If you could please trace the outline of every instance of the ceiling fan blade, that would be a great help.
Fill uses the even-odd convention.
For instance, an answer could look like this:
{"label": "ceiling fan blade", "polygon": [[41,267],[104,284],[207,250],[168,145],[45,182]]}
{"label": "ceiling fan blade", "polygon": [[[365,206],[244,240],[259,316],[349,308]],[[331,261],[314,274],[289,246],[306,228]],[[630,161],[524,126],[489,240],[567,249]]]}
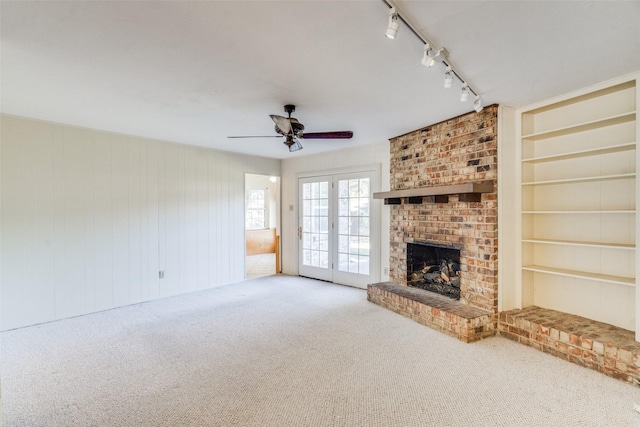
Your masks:
{"label": "ceiling fan blade", "polygon": [[275,115],[270,115],[270,117],[274,122],[279,129],[286,135],[290,134],[292,131],[292,127],[290,119],[281,116]]}
{"label": "ceiling fan blade", "polygon": [[257,135],[253,136],[227,136],[227,138],[235,139],[246,138],[282,138],[282,136],[280,135],[272,135],[264,136]]}
{"label": "ceiling fan blade", "polygon": [[309,139],[349,139],[353,137],[353,131],[333,131],[331,132],[304,133],[302,138]]}

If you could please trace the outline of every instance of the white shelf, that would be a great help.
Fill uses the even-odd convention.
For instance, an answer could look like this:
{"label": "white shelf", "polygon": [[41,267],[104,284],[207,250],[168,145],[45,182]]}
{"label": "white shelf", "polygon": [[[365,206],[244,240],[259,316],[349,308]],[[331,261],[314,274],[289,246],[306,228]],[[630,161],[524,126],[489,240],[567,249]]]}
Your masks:
{"label": "white shelf", "polygon": [[591,121],[555,129],[524,135],[521,137],[524,139],[535,141],[569,134],[591,130],[599,128],[623,123],[635,120],[636,116],[636,111],[631,111],[625,113],[611,116]]}
{"label": "white shelf", "polygon": [[628,151],[634,150],[636,147],[636,142],[632,142],[628,143],[620,144],[615,145],[575,151],[558,154],[526,158],[521,161],[524,163],[536,163],[561,160],[574,158],[588,156],[606,154],[617,152]]}
{"label": "white shelf", "polygon": [[595,281],[610,283],[627,286],[635,286],[635,279],[633,278],[593,273],[564,269],[533,265],[526,265],[522,267],[522,270],[543,273],[552,275],[576,278]]}
{"label": "white shelf", "polygon": [[523,182],[522,185],[525,186],[546,185],[559,184],[564,184],[586,182],[601,181],[621,179],[628,179],[635,178],[636,174],[634,173],[627,173],[623,174],[619,174],[599,176],[594,176],[575,178],[562,179],[541,181]]}
{"label": "white shelf", "polygon": [[612,249],[635,250],[635,244],[622,244],[599,242],[565,241],[567,240],[539,239],[523,239],[522,242],[525,243],[541,244],[558,245],[568,246],[591,247],[601,248]]}
{"label": "white shelf", "polygon": [[619,210],[532,210],[522,211],[523,214],[634,214],[637,212],[632,209],[621,209]]}

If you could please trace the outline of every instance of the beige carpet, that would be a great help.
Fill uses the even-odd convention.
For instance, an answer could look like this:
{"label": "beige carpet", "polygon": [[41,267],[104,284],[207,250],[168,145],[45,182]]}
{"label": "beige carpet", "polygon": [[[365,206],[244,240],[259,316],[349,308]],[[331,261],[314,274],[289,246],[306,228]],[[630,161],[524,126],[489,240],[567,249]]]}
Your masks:
{"label": "beige carpet", "polygon": [[640,414],[633,410],[634,403],[640,403],[640,389],[498,337],[466,345],[366,301],[366,291],[298,278],[272,276],[202,292],[2,333],[2,399],[3,425],[12,427],[79,426],[550,426],[640,426]]}

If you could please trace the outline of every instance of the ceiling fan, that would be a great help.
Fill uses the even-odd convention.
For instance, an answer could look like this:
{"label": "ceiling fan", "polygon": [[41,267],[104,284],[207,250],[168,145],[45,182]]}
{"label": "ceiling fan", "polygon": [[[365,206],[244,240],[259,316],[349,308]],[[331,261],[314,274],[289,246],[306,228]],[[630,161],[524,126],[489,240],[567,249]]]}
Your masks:
{"label": "ceiling fan", "polygon": [[295,110],[295,105],[288,104],[284,106],[284,111],[289,115],[286,117],[275,115],[269,115],[275,124],[275,131],[280,135],[258,136],[228,136],[228,138],[255,138],[278,137],[285,136],[284,144],[288,146],[290,152],[294,152],[303,149],[300,140],[305,139],[350,139],[353,135],[353,131],[337,131],[308,133],[304,133],[304,125],[291,115]]}

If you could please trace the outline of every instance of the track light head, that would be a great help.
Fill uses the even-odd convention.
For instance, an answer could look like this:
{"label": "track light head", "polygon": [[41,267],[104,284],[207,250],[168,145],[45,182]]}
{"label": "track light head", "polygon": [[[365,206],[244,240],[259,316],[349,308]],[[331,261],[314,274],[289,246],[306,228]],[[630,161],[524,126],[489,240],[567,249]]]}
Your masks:
{"label": "track light head", "polygon": [[466,102],[468,99],[469,95],[469,91],[467,83],[465,82],[462,87],[460,97],[460,101],[462,102]]}
{"label": "track light head", "polygon": [[474,107],[475,111],[479,113],[483,108],[480,97],[477,94],[474,101]]}
{"label": "track light head", "polygon": [[435,54],[429,43],[424,44],[424,49],[422,61],[421,61],[423,65],[427,67],[431,67],[435,64],[435,60],[434,56]]}
{"label": "track light head", "polygon": [[429,43],[424,44],[424,51],[422,61],[423,65],[429,68],[433,67],[437,62],[441,62],[445,60],[448,56],[448,52],[445,48],[441,48],[436,51],[431,47]]}
{"label": "track light head", "polygon": [[454,80],[453,74],[451,66],[447,66],[446,73],[445,71],[444,78],[444,88],[451,88]]}
{"label": "track light head", "polygon": [[397,14],[394,6],[389,11],[389,24],[385,34],[386,37],[390,39],[395,39],[399,28],[398,18],[398,14]]}

